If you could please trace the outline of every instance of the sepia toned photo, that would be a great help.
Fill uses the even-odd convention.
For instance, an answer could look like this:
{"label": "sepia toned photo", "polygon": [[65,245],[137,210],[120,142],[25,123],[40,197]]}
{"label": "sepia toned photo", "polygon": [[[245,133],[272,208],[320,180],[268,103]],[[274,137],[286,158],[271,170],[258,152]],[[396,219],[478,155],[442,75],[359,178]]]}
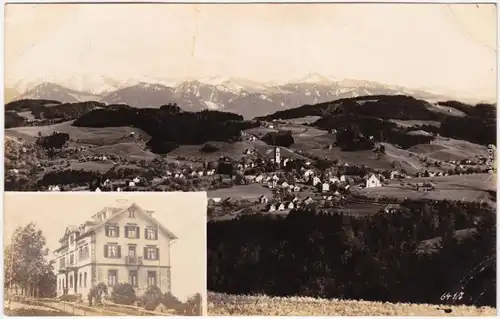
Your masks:
{"label": "sepia toned photo", "polygon": [[[381,3],[240,3],[147,3],[9,4],[5,8],[5,191],[96,194],[142,192],[206,192],[206,260],[207,311],[209,315],[259,316],[284,315],[305,316],[483,316],[496,314],[496,198],[497,16],[495,4]],[[95,310],[100,301],[89,302],[87,288],[74,285],[92,274],[92,268],[73,274],[73,288],[65,272],[56,275],[63,280],[53,298],[70,298],[81,293],[84,305]],[[109,305],[112,291],[107,279],[130,282],[128,272],[102,265],[102,272],[95,272],[96,283],[107,285],[106,310]],[[134,289],[138,302],[144,293],[141,281],[156,280],[163,295],[168,290],[166,270],[152,280],[144,266]],[[99,246],[101,256],[129,256],[129,249],[119,241],[107,241]],[[61,237],[69,224],[79,225],[102,208],[96,208],[57,228]],[[32,288],[16,283],[13,295],[35,296]],[[143,257],[156,252],[139,246],[134,253]],[[166,223],[165,227],[179,238],[172,250],[185,238]],[[57,242],[50,249],[61,254],[65,243]],[[171,293],[184,304],[189,302],[176,294],[174,282]],[[143,210],[156,209],[137,202]],[[172,264],[171,277],[180,268]],[[143,228],[134,233],[145,237]]]}
{"label": "sepia toned photo", "polygon": [[56,193],[6,192],[4,199],[4,283],[4,309],[7,316],[199,316],[205,313],[206,291],[206,194],[202,192],[187,193]]}

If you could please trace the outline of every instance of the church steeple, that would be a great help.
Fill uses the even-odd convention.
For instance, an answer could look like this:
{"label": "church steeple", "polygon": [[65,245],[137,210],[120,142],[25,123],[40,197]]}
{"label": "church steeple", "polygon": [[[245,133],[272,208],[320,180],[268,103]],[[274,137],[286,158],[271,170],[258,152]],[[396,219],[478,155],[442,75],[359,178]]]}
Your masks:
{"label": "church steeple", "polygon": [[274,160],[275,164],[279,167],[281,163],[281,159],[280,148],[276,146],[275,145],[274,152]]}

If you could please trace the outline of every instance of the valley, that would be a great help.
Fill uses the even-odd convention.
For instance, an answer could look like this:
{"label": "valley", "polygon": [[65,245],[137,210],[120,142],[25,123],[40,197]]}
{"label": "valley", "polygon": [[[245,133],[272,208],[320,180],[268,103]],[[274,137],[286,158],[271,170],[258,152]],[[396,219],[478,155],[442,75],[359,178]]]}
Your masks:
{"label": "valley", "polygon": [[[257,241],[255,248],[264,255],[255,260],[246,254],[247,240],[224,229],[243,223],[251,233],[255,222],[297,231],[291,222],[336,223],[335,227],[317,231],[336,231],[349,239],[348,250],[355,250],[363,236],[360,229],[369,234],[377,230],[366,228],[369,224],[392,223],[400,219],[420,225],[414,231],[412,254],[428,256],[450,252],[436,240],[451,231],[460,240],[467,242],[475,239],[473,230],[488,222],[490,214],[496,209],[496,163],[493,157],[496,119],[492,117],[494,105],[478,104],[443,112],[440,102],[432,102],[405,95],[370,95],[284,109],[248,120],[239,114],[206,108],[197,111],[163,98],[153,107],[133,107],[117,99],[108,104],[101,102],[63,102],[51,100],[17,100],[6,105],[5,153],[6,191],[206,191],[208,196],[209,268],[211,290],[226,292],[236,289],[229,283],[241,277],[212,267],[234,264],[242,258],[256,267],[263,262],[280,263],[273,252],[266,254],[262,251],[266,236],[249,233],[247,237]],[[282,283],[266,289],[264,283],[237,280],[242,289],[279,296]],[[373,295],[364,290],[345,295],[359,299],[400,301],[397,297]],[[421,290],[408,297],[415,302],[440,303],[439,297]],[[304,287],[294,289],[300,295],[314,288],[317,283],[304,282]],[[278,275],[255,270],[248,275],[282,279]],[[225,258],[215,257],[216,251],[224,252]],[[477,296],[476,288],[467,288],[472,295]],[[330,288],[328,296],[334,296],[336,289]],[[222,244],[229,242],[237,246],[231,248]],[[296,237],[301,241],[310,235]]]}

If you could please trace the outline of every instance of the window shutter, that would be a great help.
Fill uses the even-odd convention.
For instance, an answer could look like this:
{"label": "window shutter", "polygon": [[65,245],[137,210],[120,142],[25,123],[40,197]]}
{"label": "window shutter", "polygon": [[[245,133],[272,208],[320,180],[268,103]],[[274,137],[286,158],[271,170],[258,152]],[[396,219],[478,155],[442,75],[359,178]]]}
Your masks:
{"label": "window shutter", "polygon": [[159,249],[157,246],[156,251],[156,255],[158,261],[160,259],[159,254]]}
{"label": "window shutter", "polygon": [[109,227],[107,226],[105,226],[105,233],[106,237],[109,237]]}
{"label": "window shutter", "polygon": [[107,258],[108,256],[108,245],[104,245],[104,257]]}
{"label": "window shutter", "polygon": [[117,248],[117,257],[120,258],[121,258],[121,245],[118,245]]}
{"label": "window shutter", "polygon": [[136,227],[136,238],[139,239],[140,237],[140,227]]}
{"label": "window shutter", "polygon": [[148,260],[147,249],[147,247],[144,247],[143,253],[144,252],[143,258],[146,260]]}
{"label": "window shutter", "polygon": [[155,229],[155,240],[158,240],[158,229]]}
{"label": "window shutter", "polygon": [[129,238],[128,230],[128,226],[124,226],[124,228],[125,238]]}
{"label": "window shutter", "polygon": [[120,229],[120,227],[118,226],[116,226],[116,237],[119,237]]}

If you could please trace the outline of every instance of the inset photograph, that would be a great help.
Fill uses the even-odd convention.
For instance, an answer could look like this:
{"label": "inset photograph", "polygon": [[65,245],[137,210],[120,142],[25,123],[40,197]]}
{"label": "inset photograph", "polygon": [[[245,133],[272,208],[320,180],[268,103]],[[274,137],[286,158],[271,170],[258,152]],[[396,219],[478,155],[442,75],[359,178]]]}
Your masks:
{"label": "inset photograph", "polygon": [[166,316],[170,315],[197,316],[206,314],[206,194],[202,192],[123,193],[39,192],[6,192],[5,196],[4,221],[4,302],[5,316]]}

